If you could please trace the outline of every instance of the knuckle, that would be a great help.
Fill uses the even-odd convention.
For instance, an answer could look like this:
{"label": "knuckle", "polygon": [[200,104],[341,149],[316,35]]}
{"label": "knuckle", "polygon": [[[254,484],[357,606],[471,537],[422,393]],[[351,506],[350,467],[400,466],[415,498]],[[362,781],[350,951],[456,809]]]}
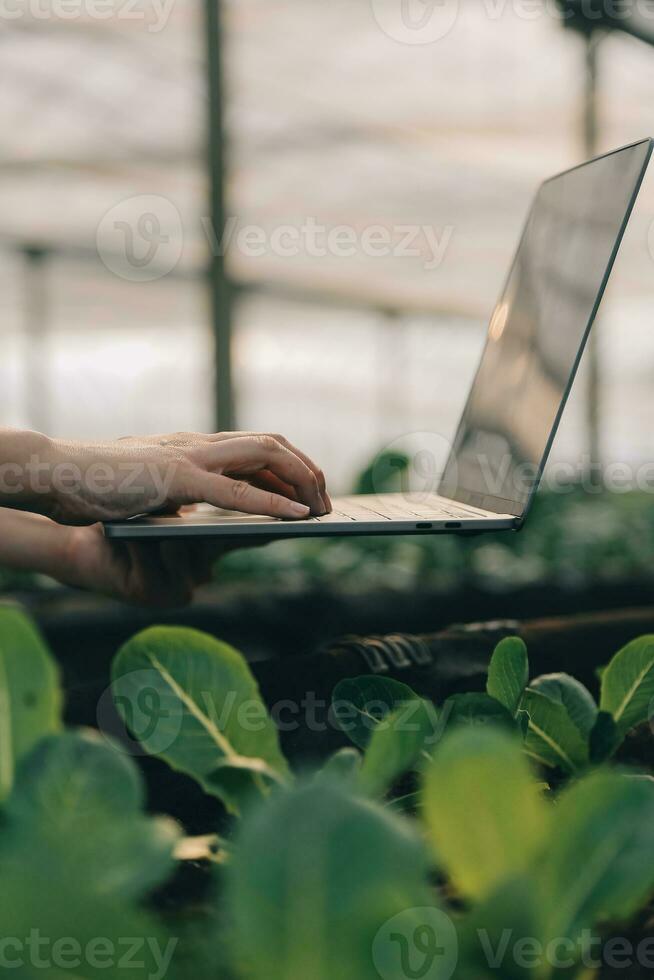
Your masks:
{"label": "knuckle", "polygon": [[232,497],[234,501],[241,502],[248,497],[250,490],[249,484],[243,480],[234,480],[231,487]]}
{"label": "knuckle", "polygon": [[184,461],[182,461],[168,490],[168,497],[171,503],[180,505],[194,503],[201,497],[201,489],[203,477],[202,471]]}
{"label": "knuckle", "polygon": [[165,447],[168,446],[172,446],[178,448],[182,448],[193,442],[196,438],[193,433],[183,431],[180,431],[163,436],[160,440],[160,445]]}
{"label": "knuckle", "polygon": [[307,469],[306,479],[310,486],[313,492],[317,493],[319,490],[319,484],[317,479],[315,475],[311,470]]}
{"label": "knuckle", "polygon": [[264,451],[269,452],[276,452],[279,448],[279,442],[272,434],[263,434],[257,437],[259,444]]}

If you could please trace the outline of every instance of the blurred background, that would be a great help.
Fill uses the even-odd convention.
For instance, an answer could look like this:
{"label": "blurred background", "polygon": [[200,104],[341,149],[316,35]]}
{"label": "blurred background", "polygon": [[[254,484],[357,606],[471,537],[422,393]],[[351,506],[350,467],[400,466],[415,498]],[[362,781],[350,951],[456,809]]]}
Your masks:
{"label": "blurred background", "polygon": [[[425,432],[451,439],[531,196],[539,180],[588,156],[654,133],[654,5],[648,0],[607,4],[567,0],[188,0],[5,0],[0,13],[0,293],[3,351],[0,361],[0,418],[3,424],[34,427],[59,436],[89,438],[184,429],[240,428],[282,432],[321,461],[334,491],[349,491],[374,455],[408,433]],[[647,180],[623,246],[594,340],[554,447],[553,460],[597,459],[633,463],[652,460],[654,177]],[[592,547],[583,566],[609,578],[627,534],[618,519],[598,518],[585,507],[561,533],[566,569],[571,535],[591,547],[598,536],[610,551],[600,563]],[[503,580],[513,545],[488,542],[482,564],[493,581]],[[543,573],[531,538],[523,548],[517,576],[530,581]],[[639,573],[649,574],[650,541],[638,523],[632,531]],[[459,555],[459,543],[439,542],[433,553]],[[354,545],[338,545],[329,553],[347,555]]]}

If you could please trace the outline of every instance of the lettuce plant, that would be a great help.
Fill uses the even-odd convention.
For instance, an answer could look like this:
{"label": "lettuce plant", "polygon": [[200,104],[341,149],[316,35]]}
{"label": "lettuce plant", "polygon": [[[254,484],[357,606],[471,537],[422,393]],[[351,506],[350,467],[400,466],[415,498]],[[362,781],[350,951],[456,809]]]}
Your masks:
{"label": "lettuce plant", "polygon": [[[175,873],[182,856],[195,850],[172,820],[145,815],[142,780],[133,760],[115,743],[98,733],[64,729],[61,713],[62,694],[54,662],[33,625],[16,609],[0,608],[0,938],[0,957],[8,955],[5,940],[38,934],[68,953],[36,968],[22,945],[10,947],[20,980],[109,977],[250,980],[451,980],[583,978],[611,976],[604,951],[621,923],[633,923],[654,896],[654,780],[610,762],[630,730],[648,719],[654,683],[654,638],[639,638],[619,651],[602,674],[599,705],[582,685],[565,673],[530,679],[527,649],[517,637],[503,640],[492,655],[486,691],[456,695],[437,706],[400,682],[375,676],[343,680],[333,693],[333,717],[354,744],[298,773],[292,771],[251,672],[238,652],[206,634],[174,628],[146,629],[118,651],[113,668],[112,696],[127,727],[144,749],[195,780],[231,814],[231,832],[212,868],[213,894],[203,908],[156,914],[148,898]],[[117,954],[129,937],[139,950],[128,966]]]}
{"label": "lettuce plant", "polygon": [[115,744],[93,731],[64,730],[61,713],[62,695],[56,666],[36,628],[17,608],[0,606],[0,761],[2,793],[0,804],[0,954],[3,969],[20,978],[93,978],[158,977],[175,950],[175,940],[148,911],[143,899],[171,874],[175,865],[174,851],[181,831],[170,819],[145,817],[143,784],[137,766]]}

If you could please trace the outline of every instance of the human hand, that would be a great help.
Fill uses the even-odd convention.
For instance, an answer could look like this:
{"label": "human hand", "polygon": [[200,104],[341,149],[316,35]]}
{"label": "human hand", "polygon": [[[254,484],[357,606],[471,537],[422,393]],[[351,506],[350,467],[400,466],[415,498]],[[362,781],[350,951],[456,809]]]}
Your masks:
{"label": "human hand", "polygon": [[209,540],[123,542],[106,539],[100,524],[89,526],[60,528],[67,536],[67,544],[56,577],[66,584],[90,590],[131,603],[155,607],[182,607],[190,602],[197,587],[210,581],[214,564],[221,556],[237,548],[238,544],[227,544]]}
{"label": "human hand", "polygon": [[107,539],[100,524],[89,526],[64,526],[40,515],[0,507],[0,564],[16,570],[45,574],[65,584],[97,592],[129,602],[162,607],[181,606],[190,601],[197,586],[209,581],[214,563],[224,554],[242,546],[242,542],[225,543],[214,539],[180,541],[124,543]]}
{"label": "human hand", "polygon": [[[12,484],[4,476],[0,483],[0,505],[36,511],[65,524],[91,524],[99,521],[116,520],[161,510],[176,511],[180,506],[202,502],[228,509],[288,519],[321,516],[332,509],[323,474],[313,461],[280,435],[241,432],[213,434],[179,433],[165,436],[131,437],[101,444],[82,443],[48,439],[36,433],[0,433],[0,466],[12,466]],[[29,463],[25,461],[29,442]]]}

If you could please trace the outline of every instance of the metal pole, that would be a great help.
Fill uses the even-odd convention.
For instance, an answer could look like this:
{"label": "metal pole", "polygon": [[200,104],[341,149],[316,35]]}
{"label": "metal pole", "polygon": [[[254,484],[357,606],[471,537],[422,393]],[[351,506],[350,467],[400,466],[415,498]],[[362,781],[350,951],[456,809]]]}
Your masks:
{"label": "metal pole", "polygon": [[49,424],[46,357],[44,347],[47,330],[47,314],[48,308],[46,282],[47,262],[48,254],[46,249],[36,246],[26,246],[23,251],[25,263],[24,281],[25,291],[24,301],[25,375],[25,412],[28,425],[34,429],[41,431],[47,431]]}
{"label": "metal pole", "polygon": [[210,194],[209,198],[212,252],[209,267],[211,319],[214,349],[214,407],[215,427],[218,432],[234,429],[234,410],[232,386],[231,335],[232,293],[225,266],[225,258],[220,247],[226,222],[225,185],[226,161],[224,118],[221,13],[221,0],[205,0],[205,19],[208,104],[208,121],[207,144]]}
{"label": "metal pole", "polygon": [[[591,471],[600,462],[601,450],[601,371],[599,337],[601,326],[598,320],[591,331],[587,351],[586,359],[587,367],[587,385],[586,418]],[[584,151],[587,158],[595,156],[598,150],[599,111],[598,100],[598,51],[600,36],[597,32],[590,30],[584,35],[585,51],[585,96],[583,129]]]}

